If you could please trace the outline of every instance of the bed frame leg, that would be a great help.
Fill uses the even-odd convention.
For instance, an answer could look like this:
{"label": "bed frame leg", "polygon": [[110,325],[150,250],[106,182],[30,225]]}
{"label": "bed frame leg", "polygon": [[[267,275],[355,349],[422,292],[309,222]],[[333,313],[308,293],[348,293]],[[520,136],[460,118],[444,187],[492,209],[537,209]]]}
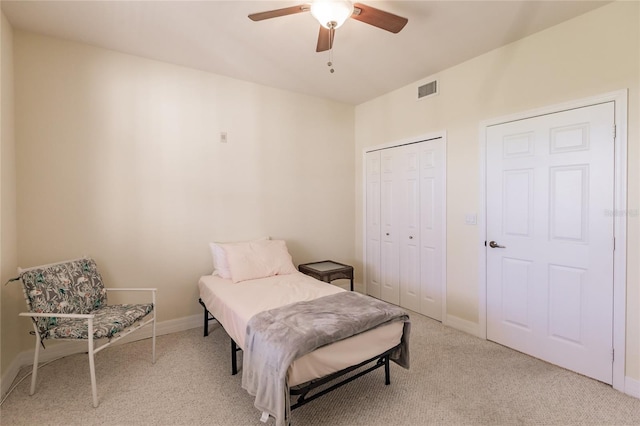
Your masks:
{"label": "bed frame leg", "polygon": [[210,313],[206,307],[206,306],[202,300],[203,299],[199,299],[198,302],[202,305],[204,312],[204,321],[203,323],[204,337],[207,337],[209,333],[208,330],[208,322],[213,319],[216,319],[212,316],[213,317],[209,318]]}
{"label": "bed frame leg", "polygon": [[[236,375],[238,372],[237,362],[237,358],[236,353],[240,350],[233,339],[231,339],[231,351],[232,371],[232,375]],[[204,337],[208,337],[208,321],[216,319],[211,315],[201,298],[197,301],[203,306],[204,313],[203,324],[204,333]]]}
{"label": "bed frame leg", "polygon": [[208,312],[206,308],[204,310],[204,328],[203,326],[204,333],[204,337],[207,337],[208,335]]}
{"label": "bed frame leg", "polygon": [[231,340],[231,350],[232,370],[232,375],[236,375],[238,373],[237,364],[237,358],[236,353],[238,349],[235,342],[232,338]]}
{"label": "bed frame leg", "polygon": [[384,361],[385,367],[384,365],[385,371],[385,385],[390,385],[390,370],[389,355],[386,355]]}

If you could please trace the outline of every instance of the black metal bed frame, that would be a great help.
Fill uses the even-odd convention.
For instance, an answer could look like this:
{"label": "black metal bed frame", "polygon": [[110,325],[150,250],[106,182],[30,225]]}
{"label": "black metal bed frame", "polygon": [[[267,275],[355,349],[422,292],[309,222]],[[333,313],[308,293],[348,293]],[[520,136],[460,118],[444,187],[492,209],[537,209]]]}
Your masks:
{"label": "black metal bed frame", "polygon": [[[302,406],[362,376],[379,368],[384,367],[385,373],[385,385],[390,385],[390,355],[398,347],[394,347],[382,353],[360,363],[346,368],[323,377],[291,388],[289,393],[293,397],[297,397],[295,402],[291,404],[291,410]],[[310,392],[355,370],[375,361],[375,364],[324,389],[313,394],[309,395]],[[232,375],[238,374],[237,361],[237,352],[242,351],[237,345],[235,341],[231,337],[231,357]],[[199,302],[202,306],[204,310],[204,337],[209,335],[208,329],[209,321],[217,320],[208,310],[203,301],[199,298]]]}

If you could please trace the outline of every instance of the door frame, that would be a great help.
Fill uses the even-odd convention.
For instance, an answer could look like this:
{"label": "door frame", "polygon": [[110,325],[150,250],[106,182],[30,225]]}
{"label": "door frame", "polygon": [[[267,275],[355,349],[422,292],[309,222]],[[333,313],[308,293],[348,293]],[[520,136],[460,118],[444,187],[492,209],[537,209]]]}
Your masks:
{"label": "door frame", "polygon": [[614,234],[615,240],[613,274],[613,349],[613,366],[612,385],[614,389],[625,392],[626,313],[627,221],[626,215],[627,203],[627,127],[628,89],[618,91],[553,105],[486,120],[480,122],[479,129],[480,169],[480,193],[478,223],[479,238],[478,243],[479,261],[478,265],[479,299],[478,307],[479,321],[479,337],[486,339],[487,313],[486,293],[487,289],[487,259],[485,242],[486,238],[486,159],[487,127],[559,112],[613,101],[615,120],[614,159]]}
{"label": "door frame", "polygon": [[447,287],[446,266],[447,251],[446,244],[446,203],[447,195],[446,191],[447,163],[447,135],[446,131],[441,131],[421,135],[378,145],[363,148],[361,156],[362,166],[362,247],[363,271],[363,285],[365,294],[367,294],[367,269],[366,265],[367,257],[366,240],[367,236],[366,234],[367,220],[366,216],[367,198],[366,154],[369,152],[432,140],[441,139],[443,146],[443,181],[442,186],[443,202],[441,207],[442,221],[442,231],[441,236],[443,247],[442,257],[440,266],[442,279],[441,296],[442,325],[447,325],[446,294]]}

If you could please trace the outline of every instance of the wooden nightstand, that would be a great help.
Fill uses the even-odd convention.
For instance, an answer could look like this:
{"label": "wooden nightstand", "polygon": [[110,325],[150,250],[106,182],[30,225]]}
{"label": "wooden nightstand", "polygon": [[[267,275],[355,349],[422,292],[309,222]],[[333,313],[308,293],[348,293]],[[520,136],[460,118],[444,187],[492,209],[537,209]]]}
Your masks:
{"label": "wooden nightstand", "polygon": [[302,264],[298,266],[299,271],[305,274],[313,277],[319,280],[329,283],[334,280],[341,279],[350,279],[350,290],[354,291],[354,270],[352,266],[343,264],[329,260]]}

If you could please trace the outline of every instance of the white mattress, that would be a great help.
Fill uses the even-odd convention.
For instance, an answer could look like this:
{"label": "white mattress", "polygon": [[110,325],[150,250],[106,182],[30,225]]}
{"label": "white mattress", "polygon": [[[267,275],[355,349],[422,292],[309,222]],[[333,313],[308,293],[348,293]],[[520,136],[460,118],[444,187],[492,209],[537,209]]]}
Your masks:
{"label": "white mattress", "polygon": [[[324,296],[345,291],[338,287],[315,279],[301,273],[297,272],[289,275],[281,275],[236,283],[213,275],[202,276],[199,281],[200,297],[214,317],[219,321],[229,335],[240,347],[244,350],[246,326],[250,318],[259,312],[296,302],[311,300]],[[395,322],[320,348],[294,361],[289,369],[289,385],[294,386],[333,373],[371,358],[399,344],[403,330],[403,322]]]}

